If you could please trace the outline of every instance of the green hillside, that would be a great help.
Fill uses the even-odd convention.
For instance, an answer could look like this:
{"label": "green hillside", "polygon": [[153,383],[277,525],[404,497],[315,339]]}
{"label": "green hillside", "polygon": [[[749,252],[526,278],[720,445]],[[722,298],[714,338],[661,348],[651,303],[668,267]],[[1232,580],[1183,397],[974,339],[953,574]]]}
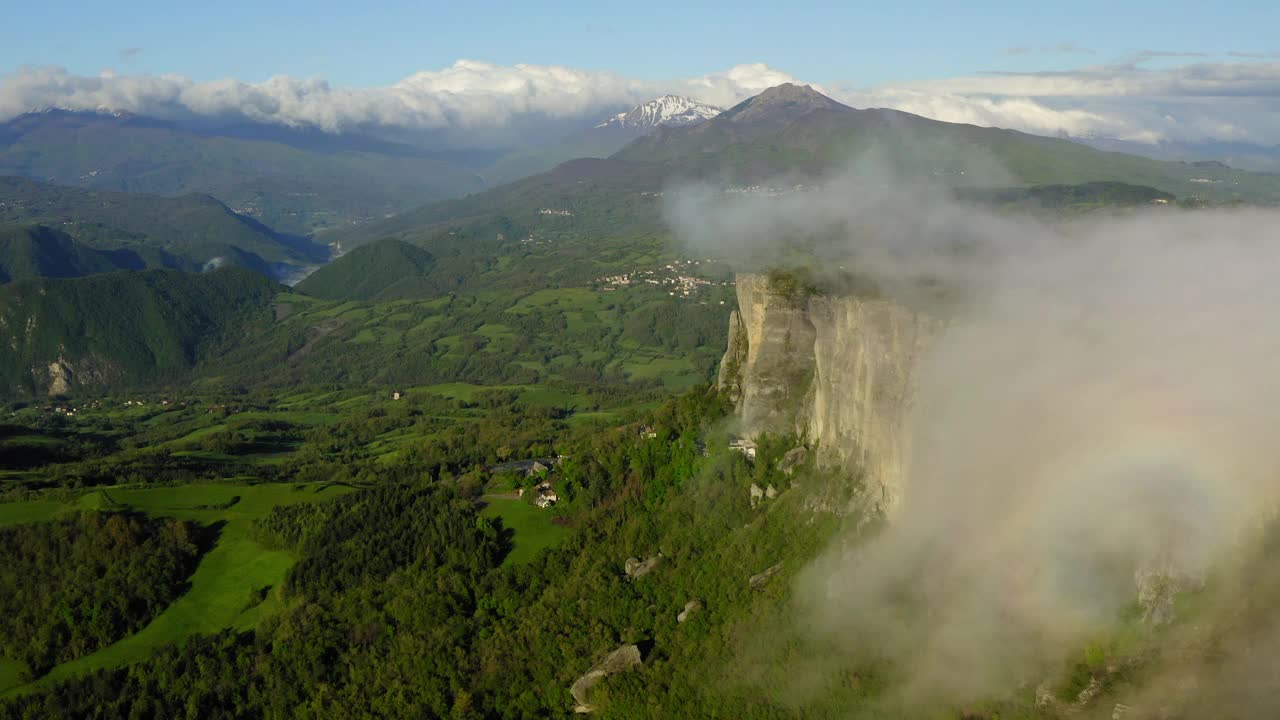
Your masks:
{"label": "green hillside", "polygon": [[332,146],[309,147],[275,140],[222,136],[192,131],[136,117],[54,111],[24,115],[0,125],[0,174],[23,175],[55,183],[96,189],[175,196],[193,193],[210,194],[237,211],[286,232],[303,234],[372,219],[431,200],[458,195],[481,187],[479,179],[467,169],[402,148],[375,148]]}
{"label": "green hillside", "polygon": [[488,185],[497,185],[551,170],[561,163],[580,158],[605,158],[612,155],[644,132],[615,127],[595,127],[572,135],[555,143],[517,150],[503,156],[481,172]]}
{"label": "green hillside", "polygon": [[1100,207],[1127,207],[1174,203],[1178,200],[1174,195],[1149,187],[1117,182],[1104,181],[1069,185],[1040,185],[1024,188],[959,188],[956,194],[961,199],[1006,208],[1012,207],[1016,208],[1062,210],[1085,209]]}
{"label": "green hillside", "polygon": [[1010,130],[941,122],[894,110],[848,108],[806,87],[785,85],[772,88],[705,122],[688,128],[664,128],[634,141],[613,156],[617,160],[659,163],[667,176],[707,178],[720,182],[751,184],[786,175],[817,178],[835,168],[862,162],[862,169],[905,178],[928,178],[964,187],[1066,184],[1113,181],[1149,186],[1182,197],[1218,202],[1233,201],[1273,203],[1280,199],[1280,177],[1244,172],[1224,166],[1202,166],[1097,150],[1068,140],[1043,137]]}
{"label": "green hillside", "polygon": [[105,251],[97,250],[77,241],[62,231],[36,224],[32,225],[0,225],[0,283],[11,282],[43,277],[56,278],[67,278],[126,269],[139,269],[147,265],[142,257],[127,251]]}
{"label": "green hillside", "polygon": [[398,240],[389,238],[360,247],[317,270],[296,286],[300,291],[317,298],[370,300],[420,296],[428,293],[431,286],[426,276],[435,264],[433,256],[426,251]]}
{"label": "green hillside", "polygon": [[1280,177],[1104,152],[1072,142],[1005,130],[939,122],[893,110],[853,110],[807,88],[785,85],[767,91],[710,120],[690,127],[663,128],[637,139],[607,159],[576,159],[543,173],[462,198],[431,204],[386,219],[325,236],[346,249],[389,236],[424,247],[455,277],[495,279],[493,257],[520,254],[522,247],[542,243],[555,246],[561,258],[559,266],[538,269],[553,278],[573,276],[573,269],[593,261],[593,247],[613,239],[660,236],[667,232],[662,217],[662,195],[677,181],[699,179],[728,188],[770,183],[816,183],[848,167],[872,176],[945,185],[957,189],[963,197],[987,203],[1004,191],[1005,204],[1020,193],[1041,187],[1018,202],[1033,205],[1131,204],[1137,195],[1118,191],[1121,186],[1140,186],[1145,199],[1176,197],[1186,202],[1271,204],[1280,201]]}
{"label": "green hillside", "polygon": [[0,357],[0,380],[8,394],[40,394],[73,385],[83,387],[132,384],[171,375],[191,367],[212,347],[232,335],[241,322],[264,312],[279,286],[254,272],[231,268],[197,275],[168,270],[111,273],[71,279],[41,279],[0,286],[0,342],[10,350]]}
{"label": "green hillside", "polygon": [[300,265],[324,261],[328,250],[305,239],[283,235],[253,219],[234,213],[212,196],[192,194],[174,198],[146,194],[100,191],[54,185],[17,176],[0,177],[0,222],[26,223],[39,222],[58,228],[83,243],[99,249],[127,249],[150,257],[147,264],[174,264],[195,270],[214,259],[268,273],[278,264]]}
{"label": "green hillside", "polygon": [[551,285],[579,285],[601,275],[633,268],[635,255],[668,254],[664,245],[660,195],[651,188],[661,187],[662,177],[657,166],[606,159],[579,159],[562,164],[554,170],[467,197],[426,206],[333,236],[345,249],[390,236],[424,248],[436,258],[436,274],[446,288],[517,287],[543,287]]}

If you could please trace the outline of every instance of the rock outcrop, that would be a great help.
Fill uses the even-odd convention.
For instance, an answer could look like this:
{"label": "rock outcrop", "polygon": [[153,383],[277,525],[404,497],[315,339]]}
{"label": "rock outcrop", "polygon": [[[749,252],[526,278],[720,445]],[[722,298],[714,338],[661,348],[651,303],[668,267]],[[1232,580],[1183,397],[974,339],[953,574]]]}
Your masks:
{"label": "rock outcrop", "polygon": [[58,359],[48,365],[48,386],[47,395],[52,396],[65,395],[70,391],[73,379],[73,372],[71,366],[61,354]]}
{"label": "rock outcrop", "polygon": [[1204,579],[1179,570],[1172,563],[1146,563],[1135,572],[1134,578],[1137,589],[1137,601],[1143,612],[1143,622],[1148,625],[1157,626],[1167,625],[1176,619],[1175,601],[1177,596],[1181,593],[1203,587]]}
{"label": "rock outcrop", "polygon": [[590,703],[590,691],[599,682],[610,675],[629,670],[642,664],[642,658],[638,645],[631,644],[620,646],[606,656],[572,684],[570,691],[577,704],[573,711],[580,713],[588,713],[595,709]]}
{"label": "rock outcrop", "polygon": [[745,434],[753,436],[762,432],[794,432],[815,448],[817,462],[823,466],[842,465],[861,467],[875,504],[885,511],[892,510],[901,498],[904,463],[910,445],[906,425],[913,398],[913,383],[918,364],[938,326],[937,322],[910,308],[890,300],[834,295],[788,295],[771,291],[767,276],[745,273],[737,277],[738,310],[731,317],[728,348],[721,365],[720,384],[735,401]]}
{"label": "rock outcrop", "polygon": [[692,616],[703,609],[703,604],[701,600],[695,599],[686,603],[681,611],[677,616],[677,622],[682,623],[686,622]]}
{"label": "rock outcrop", "polygon": [[782,570],[784,563],[780,562],[771,566],[765,570],[752,576],[747,580],[750,588],[757,591],[763,589],[770,579]]}
{"label": "rock outcrop", "polygon": [[662,558],[659,554],[642,561],[635,557],[627,558],[624,563],[624,572],[629,579],[637,579],[651,572],[660,562]]}
{"label": "rock outcrop", "polygon": [[785,475],[789,477],[808,460],[808,449],[802,446],[793,448],[786,453],[778,462],[778,469]]}

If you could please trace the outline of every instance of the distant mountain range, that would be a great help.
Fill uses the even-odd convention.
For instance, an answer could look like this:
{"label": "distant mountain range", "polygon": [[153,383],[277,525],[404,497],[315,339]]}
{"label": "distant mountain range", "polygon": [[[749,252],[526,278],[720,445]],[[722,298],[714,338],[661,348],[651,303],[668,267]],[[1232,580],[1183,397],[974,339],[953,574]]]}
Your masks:
{"label": "distant mountain range", "polygon": [[0,125],[0,175],[18,175],[61,185],[172,196],[196,193],[210,194],[238,212],[285,232],[303,234],[375,219],[432,200],[464,194],[482,188],[482,182],[472,170],[409,145],[322,132],[260,127],[200,128],[119,113],[91,113],[51,110],[25,114]]}
{"label": "distant mountain range", "polygon": [[551,169],[560,163],[576,158],[603,158],[611,155],[633,140],[663,127],[687,127],[714,117],[721,112],[719,108],[676,95],[666,95],[604,119],[593,127],[576,132],[555,143],[516,151],[502,157],[481,173],[489,184],[493,185],[518,179]]}
{"label": "distant mountain range", "polygon": [[662,128],[627,145],[611,158],[632,163],[658,164],[666,177],[703,178],[746,185],[787,175],[817,180],[836,169],[851,167],[864,174],[903,179],[919,178],[959,187],[1024,186],[1112,181],[1147,186],[1184,198],[1196,198],[1211,202],[1236,201],[1273,203],[1280,199],[1280,178],[1213,166],[1197,166],[1093,149],[1065,139],[1043,137],[1010,130],[941,122],[894,110],[849,108],[806,87],[787,84],[772,88],[703,123],[685,128]]}
{"label": "distant mountain range", "polygon": [[1139,155],[1155,159],[1186,162],[1193,165],[1206,166],[1216,163],[1247,171],[1273,173],[1280,172],[1280,146],[1268,146],[1250,143],[1215,141],[1187,142],[1164,141],[1156,143],[1146,143],[1119,139],[1102,135],[1073,136],[1068,139],[1102,150]]}
{"label": "distant mountain range", "polygon": [[[233,212],[211,195],[191,194],[175,197],[95,190],[47,184],[22,177],[0,177],[0,223],[23,225],[44,224],[65,234],[90,250],[111,252],[121,266],[170,267],[196,271],[210,265],[237,265],[284,280],[328,259],[328,248],[304,238],[277,232],[259,221]],[[65,271],[52,276],[66,276]]]}
{"label": "distant mountain range", "polygon": [[[335,235],[346,249],[389,236],[424,246],[443,265],[452,255],[469,253],[482,246],[491,254],[528,236],[597,239],[664,232],[659,196],[673,180],[701,180],[724,187],[748,187],[781,179],[814,183],[849,165],[886,180],[925,181],[955,188],[1018,188],[1113,183],[1150,188],[1153,197],[1269,203],[1280,201],[1280,177],[1243,172],[1220,165],[1199,166],[1098,150],[1064,139],[1037,136],[1015,131],[940,122],[896,110],[849,108],[805,86],[787,84],[772,88],[705,121],[681,126],[661,126],[637,137],[607,159],[581,159],[468,197],[435,203]],[[1054,190],[1054,197],[1071,198],[1090,194]],[[568,212],[560,215],[542,214],[549,209]]]}

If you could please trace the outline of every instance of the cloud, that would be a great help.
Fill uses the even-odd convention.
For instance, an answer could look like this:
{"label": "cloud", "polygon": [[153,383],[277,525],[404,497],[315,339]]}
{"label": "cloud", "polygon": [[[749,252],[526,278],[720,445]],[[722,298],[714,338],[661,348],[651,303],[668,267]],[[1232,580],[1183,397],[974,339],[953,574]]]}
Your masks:
{"label": "cloud", "polygon": [[1002,54],[1010,56],[1021,56],[1037,54],[1095,54],[1094,50],[1067,41],[1052,45],[1031,46],[1023,45],[1007,47],[1002,50]]}
{"label": "cloud", "polygon": [[[171,119],[205,117],[229,121],[248,121],[337,132],[420,131],[449,134],[454,145],[511,146],[530,139],[521,129],[551,123],[550,135],[667,93],[681,94],[715,106],[729,107],[769,87],[798,79],[764,63],[741,64],[720,72],[665,81],[631,78],[613,73],[543,65],[503,65],[461,59],[446,68],[417,72],[390,86],[365,88],[332,87],[326,80],[278,76],[256,84],[230,79],[198,83],[182,76],[104,73],[97,76],[74,75],[61,68],[27,67],[0,78],[0,121],[34,109],[54,107],[78,110],[118,110]],[[1148,143],[1225,141],[1280,145],[1280,60],[1242,58],[1229,62],[1196,62],[1157,68],[1143,65],[1148,59],[1195,57],[1185,52],[1143,50],[1121,62],[1042,72],[996,72],[870,87],[835,85],[813,87],[853,106],[893,108],[945,121],[1009,128],[1045,135],[1098,135]],[[1026,52],[1084,53],[1088,50],[1067,42]]]}
{"label": "cloud", "polygon": [[133,59],[143,52],[143,48],[139,47],[127,47],[129,48],[124,48],[119,51],[119,56],[122,61],[128,61]]}
{"label": "cloud", "polygon": [[1156,50],[1150,49],[1141,49],[1136,52],[1134,56],[1135,62],[1141,62],[1152,59],[1165,58],[1203,58],[1208,57],[1208,53],[1194,51]]}
{"label": "cloud", "polygon": [[33,109],[55,107],[75,110],[110,110],[173,118],[190,115],[223,117],[295,127],[314,127],[332,132],[371,127],[417,129],[505,127],[525,116],[557,118],[595,117],[607,109],[644,102],[666,92],[686,93],[711,104],[732,105],[772,85],[794,79],[763,64],[741,65],[719,73],[667,82],[635,80],[607,72],[579,70],[560,66],[520,65],[506,66],[461,59],[445,69],[418,72],[390,86],[375,88],[335,88],[323,80],[278,76],[258,84],[229,79],[198,83],[178,75],[119,75],[107,72],[95,77],[74,75],[61,68],[23,68],[0,80],[0,118],[8,118]]}
{"label": "cloud", "polygon": [[1073,70],[1034,72],[996,72],[870,88],[837,90],[836,98],[856,106],[890,107],[946,121],[1011,128],[1039,134],[1100,135],[1148,143],[1164,141],[1193,142],[1212,140],[1255,143],[1269,145],[1280,143],[1280,126],[1273,121],[1280,112],[1280,62],[1201,62],[1160,69],[1142,68],[1141,59],[1160,56],[1154,51],[1142,51],[1146,54],[1123,63],[1088,66]]}

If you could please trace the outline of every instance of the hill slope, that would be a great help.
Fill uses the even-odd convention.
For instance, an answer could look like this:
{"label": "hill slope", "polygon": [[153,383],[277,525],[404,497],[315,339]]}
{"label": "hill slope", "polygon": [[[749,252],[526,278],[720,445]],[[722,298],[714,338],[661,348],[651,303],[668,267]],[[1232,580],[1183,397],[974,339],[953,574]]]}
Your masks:
{"label": "hill slope", "polygon": [[265,273],[285,271],[286,267],[324,262],[328,249],[305,239],[279,233],[251,218],[239,215],[211,196],[194,194],[173,198],[137,193],[110,192],[54,185],[14,176],[0,177],[0,222],[21,223],[41,223],[53,226],[96,249],[128,249],[146,254],[151,249],[148,265],[172,265],[196,270],[219,257],[222,263],[248,267]]}
{"label": "hill slope", "polygon": [[1179,196],[1215,201],[1276,202],[1280,197],[1280,177],[1259,175],[1222,167],[1206,167],[1096,150],[1064,139],[1049,138],[1008,130],[942,122],[894,110],[849,108],[807,87],[786,84],[767,90],[711,119],[691,127],[661,129],[626,146],[613,157],[623,161],[660,163],[668,176],[704,178],[750,185],[788,173],[812,178],[859,161],[864,172],[890,173],[908,178],[929,178],[963,186],[1078,184],[1099,181],[1114,181],[1149,186]]}
{"label": "hill slope", "polygon": [[[480,253],[518,252],[520,240],[545,241],[568,258],[584,257],[580,245],[615,238],[662,234],[661,193],[673,181],[692,179],[731,189],[768,182],[816,182],[855,163],[860,172],[904,180],[937,183],[964,189],[1004,189],[1122,183],[1193,201],[1280,203],[1280,177],[1248,173],[1221,166],[1205,167],[1100,151],[1071,142],[1006,130],[945,123],[891,110],[854,110],[805,87],[782,84],[703,122],[681,127],[663,127],[633,141],[608,159],[575,159],[546,172],[459,199],[433,204],[330,236],[348,248],[388,235],[424,246],[443,263],[451,256]],[[1061,188],[1049,194],[1079,194]]]}
{"label": "hill slope", "polygon": [[122,386],[174,376],[188,369],[250,317],[263,313],[280,286],[256,273],[230,268],[196,275],[167,270],[111,273],[71,279],[42,279],[0,286],[0,343],[8,349],[0,358],[0,381],[9,395],[60,393],[75,387]]}
{"label": "hill slope", "polygon": [[105,190],[150,193],[169,196],[197,193],[210,194],[238,211],[289,233],[306,233],[378,217],[428,201],[480,188],[480,180],[466,169],[404,146],[341,143],[336,139],[306,137],[307,142],[286,142],[290,137],[273,138],[218,135],[133,116],[51,111],[24,115],[0,125],[0,174],[22,175],[60,184]]}
{"label": "hill slope", "polygon": [[427,251],[392,238],[387,238],[358,248],[314,272],[298,284],[297,289],[311,296],[327,299],[357,299],[361,300],[392,299],[422,295],[430,287],[425,274],[435,265],[434,257]]}
{"label": "hill slope", "polygon": [[0,225],[0,284],[43,277],[56,278],[68,278],[126,269],[139,269],[146,266],[146,262],[136,254],[121,250],[112,252],[97,250],[75,240],[65,233],[46,225]]}

